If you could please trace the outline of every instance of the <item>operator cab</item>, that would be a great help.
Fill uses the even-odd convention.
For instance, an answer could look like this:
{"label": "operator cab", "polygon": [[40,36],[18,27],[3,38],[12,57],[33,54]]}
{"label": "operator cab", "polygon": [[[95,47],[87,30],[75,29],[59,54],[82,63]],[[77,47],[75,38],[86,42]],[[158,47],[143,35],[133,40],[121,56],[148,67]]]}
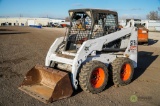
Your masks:
{"label": "operator cab", "polygon": [[118,17],[117,12],[107,10],[95,9],[76,9],[72,10],[69,10],[70,22],[70,26],[69,30],[67,34],[66,44],[65,51],[69,51],[76,52],[82,44],[85,41],[90,39],[94,39],[100,37],[114,32],[117,31],[118,27]]}

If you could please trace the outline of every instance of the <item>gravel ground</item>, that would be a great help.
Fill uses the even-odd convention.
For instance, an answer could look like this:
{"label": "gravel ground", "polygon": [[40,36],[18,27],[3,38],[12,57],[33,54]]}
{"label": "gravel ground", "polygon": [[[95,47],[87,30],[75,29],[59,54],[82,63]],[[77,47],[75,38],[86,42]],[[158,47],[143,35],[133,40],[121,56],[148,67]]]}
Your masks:
{"label": "gravel ground", "polygon": [[[54,102],[49,104],[45,104],[33,98],[28,95],[17,89],[19,85],[22,81],[27,71],[31,69],[34,65],[38,63],[44,65],[45,57],[49,48],[56,38],[60,36],[64,36],[65,32],[65,28],[44,28],[40,29],[27,27],[0,27],[0,106],[42,106],[46,105],[51,106],[79,106],[83,105],[92,106],[112,106],[116,105],[121,106],[126,106],[133,105],[138,106],[142,105],[149,106],[155,106],[160,105],[160,68],[159,64],[160,60],[160,32],[149,32],[149,46],[139,45],[138,50],[139,48],[138,59],[138,68],[135,69],[134,77],[132,82],[129,85],[120,87],[117,88],[113,86],[113,83],[109,82],[108,85],[104,91],[98,94],[89,94],[80,90],[75,91],[72,97]],[[131,102],[130,97],[135,94],[138,99],[136,102]]]}

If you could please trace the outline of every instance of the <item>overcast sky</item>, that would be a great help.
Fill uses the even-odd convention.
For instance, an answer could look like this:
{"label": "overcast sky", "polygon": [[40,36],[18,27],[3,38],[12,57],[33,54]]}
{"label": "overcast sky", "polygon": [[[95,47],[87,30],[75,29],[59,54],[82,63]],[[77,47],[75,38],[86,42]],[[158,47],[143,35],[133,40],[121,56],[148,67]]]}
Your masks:
{"label": "overcast sky", "polygon": [[124,18],[122,17],[129,18],[140,18],[145,19],[147,14],[151,11],[157,11],[159,6],[160,6],[160,0],[0,0],[0,16],[19,17],[20,15],[24,17],[47,17],[60,18],[64,18],[68,16],[68,11],[69,9],[84,8],[93,8],[108,9],[113,10],[118,12],[119,16],[119,17]]}

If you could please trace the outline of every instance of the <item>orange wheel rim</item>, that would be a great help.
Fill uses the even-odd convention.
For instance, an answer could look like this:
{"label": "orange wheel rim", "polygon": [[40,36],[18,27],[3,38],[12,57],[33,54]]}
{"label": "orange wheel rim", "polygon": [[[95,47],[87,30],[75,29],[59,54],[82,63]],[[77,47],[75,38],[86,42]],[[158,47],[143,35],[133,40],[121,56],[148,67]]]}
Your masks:
{"label": "orange wheel rim", "polygon": [[131,72],[131,68],[130,64],[126,63],[128,64],[124,64],[121,70],[121,79],[124,81],[128,80],[130,78]]}
{"label": "orange wheel rim", "polygon": [[94,88],[98,88],[102,86],[104,82],[105,76],[104,70],[101,68],[97,68],[92,72],[91,79],[91,83]]}

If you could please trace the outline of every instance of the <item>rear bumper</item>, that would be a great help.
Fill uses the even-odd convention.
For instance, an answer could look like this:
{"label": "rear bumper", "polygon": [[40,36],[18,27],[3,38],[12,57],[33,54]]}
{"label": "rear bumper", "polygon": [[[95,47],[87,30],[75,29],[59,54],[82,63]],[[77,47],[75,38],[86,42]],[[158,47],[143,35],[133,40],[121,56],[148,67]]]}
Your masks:
{"label": "rear bumper", "polygon": [[138,38],[138,42],[148,42],[148,38]]}

